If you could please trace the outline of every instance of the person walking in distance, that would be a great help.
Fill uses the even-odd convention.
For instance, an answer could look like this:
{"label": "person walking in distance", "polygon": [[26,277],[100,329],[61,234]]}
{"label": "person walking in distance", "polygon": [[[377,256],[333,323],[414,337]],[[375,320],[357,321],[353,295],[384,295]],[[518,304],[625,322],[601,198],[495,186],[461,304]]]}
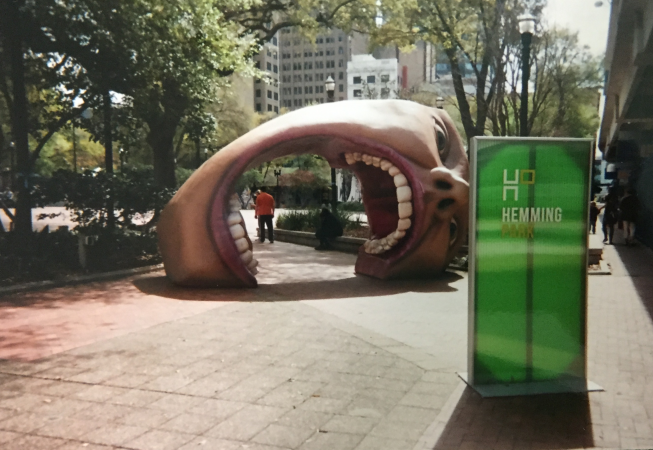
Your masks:
{"label": "person walking in distance", "polygon": [[617,223],[618,217],[618,198],[615,189],[613,188],[606,197],[606,202],[604,207],[603,228],[604,238],[603,243],[607,242],[611,245],[613,240],[615,224]]}
{"label": "person walking in distance", "polygon": [[620,217],[623,223],[623,227],[625,235],[625,239],[626,245],[630,245],[634,243],[635,224],[637,220],[639,205],[635,192],[632,188],[628,188],[626,195],[621,200],[619,208],[621,216]]}
{"label": "person walking in distance", "polygon": [[262,244],[265,240],[265,227],[267,227],[268,236],[267,236],[270,243],[274,243],[273,222],[275,203],[274,199],[271,195],[267,193],[267,187],[261,187],[261,193],[257,196],[255,205],[255,218],[258,218],[260,238]]}
{"label": "person walking in distance", "polygon": [[590,204],[589,210],[590,216],[590,221],[589,227],[592,234],[596,234],[596,225],[599,213],[603,209],[598,207],[595,201],[591,201]]}

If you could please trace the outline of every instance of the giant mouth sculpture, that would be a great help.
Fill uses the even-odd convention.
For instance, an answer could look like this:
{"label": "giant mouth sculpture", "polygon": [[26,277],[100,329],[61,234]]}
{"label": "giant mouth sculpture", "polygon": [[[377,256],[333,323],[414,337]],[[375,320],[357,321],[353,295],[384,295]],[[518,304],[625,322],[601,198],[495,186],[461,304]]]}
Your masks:
{"label": "giant mouth sculpture", "polygon": [[450,117],[444,111],[403,100],[361,100],[311,106],[279,117],[258,127],[219,151],[189,178],[162,212],[158,225],[159,243],[167,275],[175,284],[191,286],[256,287],[257,264],[236,204],[231,201],[235,182],[242,173],[267,161],[286,155],[308,153],[321,155],[334,167],[351,169],[361,182],[365,207],[372,236],[359,251],[355,272],[382,279],[431,276],[445,269],[466,237],[468,216],[468,163],[461,140]]}

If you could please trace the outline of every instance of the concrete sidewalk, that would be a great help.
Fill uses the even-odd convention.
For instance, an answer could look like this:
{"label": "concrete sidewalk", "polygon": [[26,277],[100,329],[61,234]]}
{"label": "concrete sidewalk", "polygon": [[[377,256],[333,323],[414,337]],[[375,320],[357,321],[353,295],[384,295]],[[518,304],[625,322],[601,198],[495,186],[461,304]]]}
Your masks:
{"label": "concrete sidewalk", "polygon": [[383,282],[353,275],[354,256],[279,243],[254,245],[261,265],[258,290],[193,290],[174,287],[159,273],[121,281],[17,295],[0,302],[0,393],[0,449],[249,449],[253,450],[312,449],[400,449],[653,448],[653,254],[640,247],[606,247],[606,259],[612,264],[613,276],[590,277],[589,326],[589,376],[606,390],[588,395],[554,395],[506,399],[482,399],[456,378],[455,371],[465,371],[467,299],[467,275],[451,273],[439,280],[424,282]]}

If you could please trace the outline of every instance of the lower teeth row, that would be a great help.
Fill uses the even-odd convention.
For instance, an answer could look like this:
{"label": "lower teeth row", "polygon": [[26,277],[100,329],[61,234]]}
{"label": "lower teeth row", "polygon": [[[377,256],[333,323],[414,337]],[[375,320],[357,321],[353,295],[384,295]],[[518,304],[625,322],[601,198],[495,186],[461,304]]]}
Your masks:
{"label": "lower teeth row", "polygon": [[231,213],[228,215],[227,222],[232,237],[240,254],[240,258],[250,272],[255,276],[258,272],[257,266],[259,262],[253,257],[253,253],[250,249],[248,240],[246,238],[246,231],[242,221],[242,217],[240,213],[240,202],[236,199],[232,199],[230,202],[230,207]]}

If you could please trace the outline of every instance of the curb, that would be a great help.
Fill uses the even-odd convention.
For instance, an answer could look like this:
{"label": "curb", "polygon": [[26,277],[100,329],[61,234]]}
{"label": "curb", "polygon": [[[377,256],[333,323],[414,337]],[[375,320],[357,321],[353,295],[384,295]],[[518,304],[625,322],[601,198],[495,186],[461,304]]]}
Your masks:
{"label": "curb", "polygon": [[0,288],[0,297],[11,294],[49,289],[59,287],[69,286],[107,280],[118,279],[159,270],[163,269],[163,264],[154,265],[108,272],[85,275],[75,276],[59,280],[52,280],[26,283],[2,288]]}

